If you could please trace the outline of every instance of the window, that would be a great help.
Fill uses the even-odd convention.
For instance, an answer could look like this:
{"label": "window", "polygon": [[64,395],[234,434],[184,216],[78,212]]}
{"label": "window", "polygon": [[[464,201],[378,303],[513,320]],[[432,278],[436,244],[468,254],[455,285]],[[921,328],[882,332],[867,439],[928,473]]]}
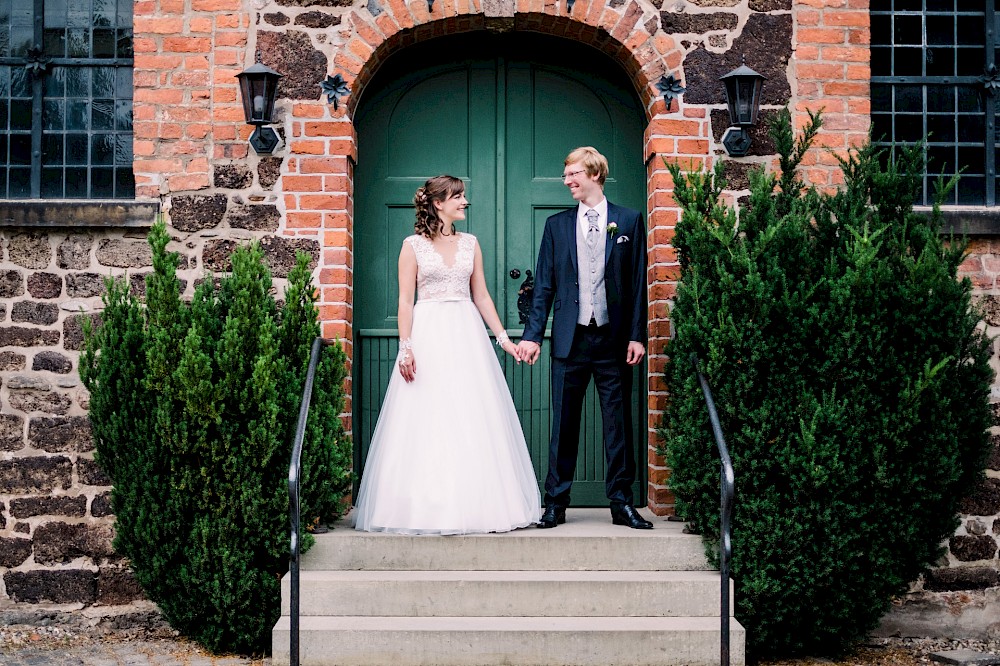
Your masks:
{"label": "window", "polygon": [[134,197],[134,179],[132,169],[132,67],[133,63],[132,0],[0,0],[0,199],[71,198],[108,199]]}
{"label": "window", "polygon": [[996,68],[996,14],[994,0],[871,0],[872,139],[886,145],[915,143],[926,137],[927,170],[918,204],[931,205],[938,173],[948,176],[962,170],[961,179],[945,204],[995,207],[1000,201],[1000,181],[997,176],[998,152],[996,124],[1000,78]]}

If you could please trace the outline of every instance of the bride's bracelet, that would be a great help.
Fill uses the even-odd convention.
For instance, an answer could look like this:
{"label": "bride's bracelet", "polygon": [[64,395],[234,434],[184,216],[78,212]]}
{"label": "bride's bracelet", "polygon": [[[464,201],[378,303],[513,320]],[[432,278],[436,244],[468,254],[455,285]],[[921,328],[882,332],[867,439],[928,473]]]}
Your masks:
{"label": "bride's bracelet", "polygon": [[496,346],[501,347],[506,343],[511,341],[505,330],[500,333],[496,335]]}

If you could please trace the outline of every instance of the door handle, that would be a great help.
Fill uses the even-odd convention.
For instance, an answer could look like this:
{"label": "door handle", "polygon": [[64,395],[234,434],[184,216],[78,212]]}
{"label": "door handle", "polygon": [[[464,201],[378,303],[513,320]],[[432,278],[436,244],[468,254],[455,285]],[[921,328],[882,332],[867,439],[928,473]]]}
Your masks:
{"label": "door handle", "polygon": [[[526,270],[526,278],[520,286],[518,291],[517,304],[519,323],[522,325],[527,324],[531,310],[532,301],[533,295],[534,281],[531,270]],[[514,272],[518,269],[511,270],[512,278]],[[517,271],[519,277],[521,272]]]}
{"label": "door handle", "polygon": [[520,277],[521,273],[519,269],[515,268],[510,270],[509,274],[512,279],[517,279]]}

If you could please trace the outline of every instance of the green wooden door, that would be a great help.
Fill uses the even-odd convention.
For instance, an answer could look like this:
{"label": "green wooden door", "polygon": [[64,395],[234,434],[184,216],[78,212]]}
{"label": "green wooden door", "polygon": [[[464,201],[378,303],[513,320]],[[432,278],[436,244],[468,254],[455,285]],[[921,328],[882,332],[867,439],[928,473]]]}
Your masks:
{"label": "green wooden door", "polygon": [[[367,89],[355,117],[359,138],[359,159],[355,176],[355,332],[354,410],[355,470],[361,472],[397,352],[396,307],[398,294],[395,262],[403,239],[413,231],[412,193],[430,176],[448,173],[464,180],[471,205],[464,228],[477,236],[482,247],[487,283],[512,339],[520,334],[518,291],[533,268],[546,217],[575,203],[562,183],[563,158],[576,146],[593,145],[609,158],[611,175],[605,189],[610,201],[645,211],[645,170],[642,160],[643,113],[624,74],[600,53],[572,42],[522,34],[513,37],[478,34],[473,37],[449,38],[410,48],[386,64]],[[546,476],[550,422],[549,356],[546,342],[540,363],[519,366],[504,354],[501,360],[522,424],[540,485]],[[593,387],[586,401],[579,459],[573,491],[574,506],[606,505],[600,411]],[[637,503],[645,500],[646,388],[644,367],[637,371],[632,403],[639,478],[634,489]],[[531,53],[558,53],[557,63],[547,56],[544,63],[531,59]]]}

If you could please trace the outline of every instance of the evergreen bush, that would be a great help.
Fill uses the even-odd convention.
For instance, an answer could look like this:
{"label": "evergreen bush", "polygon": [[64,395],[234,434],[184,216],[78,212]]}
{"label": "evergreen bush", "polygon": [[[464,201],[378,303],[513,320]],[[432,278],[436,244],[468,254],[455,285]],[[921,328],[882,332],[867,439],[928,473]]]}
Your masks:
{"label": "evergreen bush", "polygon": [[[269,650],[271,628],[280,614],[280,579],[288,567],[289,530],[288,465],[312,340],[320,334],[307,256],[301,252],[288,276],[284,307],[277,307],[259,243],[241,247],[232,255],[232,271],[217,284],[210,276],[199,285],[190,304],[182,301],[176,272],[179,255],[165,251],[170,236],[160,221],[149,232],[155,270],[147,277],[145,304],[130,293],[126,280],[108,280],[101,327],[87,332],[79,371],[91,394],[89,414],[96,445],[96,459],[113,481],[112,505],[116,518],[115,550],[128,558],[138,583],[174,628],[214,651],[260,653]],[[351,448],[338,416],[343,407],[344,351],[338,346],[326,347],[316,375],[303,453],[302,514],[305,521],[336,519],[351,481]]]}
{"label": "evergreen bush", "polygon": [[[677,203],[684,209],[674,238],[682,271],[672,315],[676,335],[667,346],[669,403],[659,432],[680,514],[705,538],[708,555],[717,563],[719,523],[719,460],[690,356],[695,353],[710,382],[735,468],[736,490],[732,569],[737,619],[746,626],[748,655],[840,654],[871,631],[899,594],[942,555],[942,543],[957,529],[957,503],[983,475],[989,430],[990,344],[971,301],[971,281],[956,277],[966,246],[961,240],[941,238],[938,206],[927,216],[911,210],[923,170],[921,147],[898,149],[893,159],[869,144],[840,160],[846,185],[831,195],[804,187],[795,172],[822,123],[817,113],[796,140],[786,109],[771,130],[780,156],[780,178],[757,171],[752,174],[749,203],[738,211],[722,203],[722,170],[686,174],[671,165]],[[940,197],[954,185],[938,179]]]}

